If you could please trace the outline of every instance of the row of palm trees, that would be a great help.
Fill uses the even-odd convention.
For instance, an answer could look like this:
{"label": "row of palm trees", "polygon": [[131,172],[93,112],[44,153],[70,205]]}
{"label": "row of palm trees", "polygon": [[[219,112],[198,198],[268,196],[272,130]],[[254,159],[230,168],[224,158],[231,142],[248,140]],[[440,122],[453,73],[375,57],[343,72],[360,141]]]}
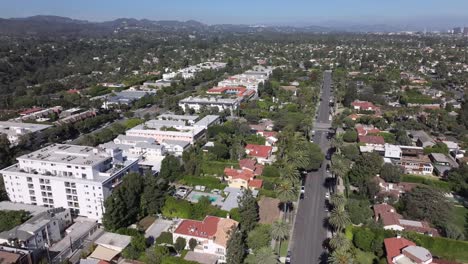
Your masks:
{"label": "row of palm trees", "polygon": [[343,195],[339,194],[333,194],[330,199],[330,203],[332,204],[333,208],[330,214],[328,221],[330,225],[333,229],[334,233],[333,237],[330,239],[328,244],[330,249],[332,252],[328,259],[328,263],[333,264],[348,264],[353,263],[353,257],[350,251],[352,247],[351,241],[346,237],[344,231],[346,227],[351,223],[349,216],[345,208],[346,204],[346,199]]}

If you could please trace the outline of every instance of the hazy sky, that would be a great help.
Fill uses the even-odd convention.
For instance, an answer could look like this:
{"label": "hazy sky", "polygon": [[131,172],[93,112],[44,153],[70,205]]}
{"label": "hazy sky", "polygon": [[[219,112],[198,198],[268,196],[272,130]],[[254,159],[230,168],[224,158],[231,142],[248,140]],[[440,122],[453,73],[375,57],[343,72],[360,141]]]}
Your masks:
{"label": "hazy sky", "polygon": [[124,17],[129,18],[146,18],[154,20],[187,20],[192,19],[211,24],[216,23],[257,24],[298,24],[317,23],[329,21],[346,21],[372,23],[381,23],[405,21],[411,21],[417,19],[451,19],[468,20],[468,0],[233,0],[229,1],[223,0],[101,0],[0,0],[0,17],[5,18],[38,15],[55,15],[94,21],[101,21]]}

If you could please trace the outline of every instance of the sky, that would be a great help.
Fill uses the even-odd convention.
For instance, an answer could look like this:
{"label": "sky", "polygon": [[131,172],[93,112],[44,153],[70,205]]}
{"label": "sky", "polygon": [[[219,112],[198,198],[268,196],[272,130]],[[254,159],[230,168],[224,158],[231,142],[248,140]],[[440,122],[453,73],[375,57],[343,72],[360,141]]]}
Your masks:
{"label": "sky", "polygon": [[220,24],[224,23],[241,24],[294,25],[323,25],[329,23],[361,23],[368,24],[401,23],[436,23],[468,23],[468,0],[229,0],[100,0],[0,0],[0,17],[4,18],[33,16],[34,15],[54,15],[92,21],[105,21],[120,18],[145,18],[153,20],[195,20],[209,24]]}

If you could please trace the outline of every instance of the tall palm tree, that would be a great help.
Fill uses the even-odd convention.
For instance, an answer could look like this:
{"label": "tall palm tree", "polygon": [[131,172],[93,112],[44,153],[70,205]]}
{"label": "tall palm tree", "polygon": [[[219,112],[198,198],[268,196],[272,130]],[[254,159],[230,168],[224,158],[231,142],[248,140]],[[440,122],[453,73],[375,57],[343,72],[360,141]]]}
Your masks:
{"label": "tall palm tree", "polygon": [[346,198],[341,194],[334,193],[330,198],[330,203],[336,208],[340,210],[344,210],[344,208],[346,204]]}
{"label": "tall palm tree", "polygon": [[288,180],[292,182],[296,182],[300,178],[300,174],[295,165],[296,164],[290,163],[285,162],[281,167],[279,171],[280,173],[280,177],[284,180]]}
{"label": "tall palm tree", "polygon": [[331,144],[331,145],[334,149],[335,147],[337,152],[339,155],[341,152],[341,147],[342,149],[344,142],[343,144],[343,139],[341,135],[337,135],[332,139]]}
{"label": "tall palm tree", "polygon": [[290,228],[288,223],[287,223],[283,221],[275,221],[271,227],[271,234],[272,238],[279,242],[278,252],[278,254],[281,247],[281,241],[289,237]]}
{"label": "tall palm tree", "polygon": [[336,250],[329,256],[328,261],[328,263],[331,264],[350,264],[354,263],[354,261],[352,255],[348,251],[344,250]]}
{"label": "tall palm tree", "polygon": [[342,232],[342,231],[345,227],[351,223],[349,216],[345,210],[340,210],[339,208],[335,208],[330,212],[329,222],[338,232]]}
{"label": "tall palm tree", "polygon": [[276,187],[276,191],[278,199],[283,203],[284,209],[284,214],[286,214],[287,209],[287,205],[288,203],[296,200],[298,196],[297,188],[296,188],[294,183],[291,180],[287,179],[289,180],[284,180]]}
{"label": "tall palm tree", "polygon": [[351,243],[350,242],[342,232],[338,232],[340,233],[336,233],[335,236],[332,237],[329,242],[329,245],[332,250],[339,250],[337,249],[347,250],[351,247]]}
{"label": "tall palm tree", "polygon": [[351,162],[343,157],[342,155],[334,155],[332,156],[331,165],[331,171],[336,175],[342,178],[348,173],[351,167]]}
{"label": "tall palm tree", "polygon": [[259,264],[278,264],[279,262],[278,255],[269,247],[262,247],[255,252],[253,261],[255,261],[252,263]]}

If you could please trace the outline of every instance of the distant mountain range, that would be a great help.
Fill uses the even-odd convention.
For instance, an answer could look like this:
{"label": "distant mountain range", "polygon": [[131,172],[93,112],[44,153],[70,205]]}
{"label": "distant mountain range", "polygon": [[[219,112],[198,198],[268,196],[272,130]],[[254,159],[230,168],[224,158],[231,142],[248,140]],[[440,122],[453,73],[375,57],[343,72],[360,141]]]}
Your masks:
{"label": "distant mountain range", "polygon": [[208,25],[194,20],[184,21],[174,21],[170,20],[158,21],[154,21],[146,19],[120,18],[115,20],[103,22],[93,22],[57,16],[46,16],[40,15],[23,18],[0,19],[0,35],[14,35],[18,36],[31,35],[43,36],[44,35],[104,35],[127,30],[140,30],[156,32],[202,33],[231,32],[241,32],[245,33],[264,32],[282,32],[286,33],[295,32],[309,32],[313,33],[326,32],[391,32],[405,30],[404,28],[385,25],[334,25],[329,27],[321,26],[277,26],[271,25],[267,26],[257,25],[240,25],[226,24]]}

